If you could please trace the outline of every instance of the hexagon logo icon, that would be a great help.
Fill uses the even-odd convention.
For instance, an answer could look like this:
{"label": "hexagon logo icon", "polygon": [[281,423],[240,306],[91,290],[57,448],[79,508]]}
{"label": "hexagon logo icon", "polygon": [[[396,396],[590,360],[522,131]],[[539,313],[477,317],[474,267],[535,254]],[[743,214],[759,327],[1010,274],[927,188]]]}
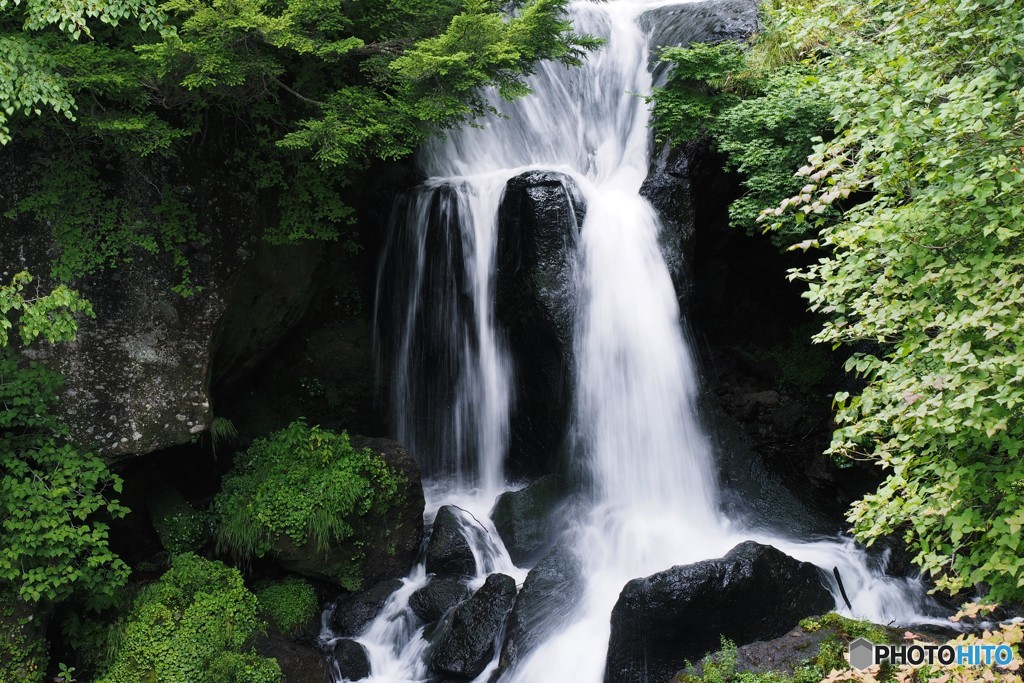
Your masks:
{"label": "hexagon logo icon", "polygon": [[865,669],[874,664],[873,657],[874,645],[869,641],[863,638],[858,638],[849,644],[849,659],[851,666],[858,670]]}

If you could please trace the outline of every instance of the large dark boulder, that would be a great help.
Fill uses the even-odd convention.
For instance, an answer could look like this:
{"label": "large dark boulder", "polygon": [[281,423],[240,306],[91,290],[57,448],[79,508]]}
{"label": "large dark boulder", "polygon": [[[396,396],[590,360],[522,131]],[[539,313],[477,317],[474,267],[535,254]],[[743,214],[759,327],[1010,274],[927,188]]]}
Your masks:
{"label": "large dark boulder", "polygon": [[471,596],[472,591],[461,579],[454,577],[439,577],[433,579],[425,586],[415,591],[409,598],[409,607],[417,617],[425,623],[429,624],[438,620],[452,608]]}
{"label": "large dark boulder", "polygon": [[564,548],[558,548],[550,553],[530,571],[515,601],[509,620],[499,662],[499,670],[503,672],[512,667],[527,653],[547,637],[553,628],[568,622],[583,591],[582,564],[572,551]]}
{"label": "large dark boulder", "polygon": [[509,348],[516,371],[517,384],[516,401],[510,417],[510,466],[513,473],[552,471],[552,455],[558,452],[564,432],[570,401],[571,380],[569,371],[576,303],[574,258],[585,210],[582,197],[574,181],[563,173],[532,171],[509,179],[499,208],[496,253],[495,316],[507,332]]}
{"label": "large dark boulder", "polygon": [[328,658],[313,641],[305,639],[296,640],[282,633],[273,627],[255,637],[253,647],[256,653],[265,658],[275,659],[280,666],[286,682],[319,683],[331,683],[332,679]]}
{"label": "large dark boulder", "polygon": [[[174,254],[129,247],[115,236],[97,246],[84,239],[68,237],[69,245],[54,242],[51,226],[35,222],[28,216],[0,217],[0,260],[5,284],[14,273],[28,269],[37,279],[31,286],[47,293],[54,285],[50,269],[62,253],[73,261],[94,259],[91,249],[126,248],[126,254],[76,277],[70,284],[92,303],[96,318],[80,317],[77,337],[72,343],[34,345],[25,352],[65,377],[56,411],[78,441],[112,460],[141,455],[192,442],[213,420],[210,383],[219,362],[237,369],[254,364],[271,351],[307,306],[316,284],[314,273],[322,255],[322,242],[290,246],[258,243],[263,227],[255,198],[238,188],[226,189],[220,179],[182,176],[182,169],[168,167],[164,161],[135,159],[106,168],[112,194],[158,226],[162,218],[154,213],[162,196],[157,188],[167,183],[181,189],[189,204],[185,209],[205,241],[177,245],[188,264],[192,292],[184,297],[175,290],[183,283],[183,272]],[[0,193],[9,208],[32,192],[21,161],[31,149],[10,149],[0,167]]]}
{"label": "large dark boulder", "polygon": [[383,610],[389,597],[403,585],[399,579],[391,579],[379,583],[365,591],[340,598],[331,617],[331,625],[334,633],[340,636],[351,637],[358,636]]}
{"label": "large dark boulder", "polygon": [[371,669],[368,653],[363,645],[351,639],[340,639],[335,644],[333,653],[341,674],[346,680],[355,681],[369,677]]}
{"label": "large dark boulder", "polygon": [[506,492],[499,496],[491,513],[491,517],[496,529],[515,564],[523,566],[536,559],[551,545],[554,536],[551,515],[561,499],[562,492],[559,478],[555,475],[548,475],[517,491]]}
{"label": "large dark boulder", "polygon": [[[351,445],[357,450],[368,448],[380,455],[390,468],[404,475],[405,483],[398,502],[381,514],[359,517],[358,533],[343,541],[332,544],[325,551],[312,540],[298,547],[286,535],[277,539],[273,547],[275,559],[290,572],[313,579],[350,587],[354,581],[364,587],[387,579],[405,576],[414,564],[423,534],[424,499],[420,472],[417,463],[407,449],[393,440],[383,438],[351,437]],[[353,577],[353,565],[358,569],[358,575]]]}
{"label": "large dark boulder", "polygon": [[719,647],[722,636],[740,645],[783,635],[802,618],[827,611],[834,607],[834,599],[825,587],[823,575],[815,566],[795,559],[772,547],[747,541],[734,548],[725,557],[672,568],[645,578],[631,580],[623,589],[611,615],[611,633],[604,681],[611,683],[667,681],[689,661],[694,662]]}
{"label": "large dark boulder", "polygon": [[482,587],[468,600],[455,608],[450,620],[434,645],[430,658],[430,667],[434,672],[442,675],[468,679],[478,676],[491,660],[494,652],[495,639],[516,596],[515,580],[504,574],[491,574]]}
{"label": "large dark boulder", "polygon": [[446,505],[437,510],[426,551],[426,572],[439,575],[472,576],[476,574],[476,562],[471,548],[463,532],[458,510],[452,506]]}

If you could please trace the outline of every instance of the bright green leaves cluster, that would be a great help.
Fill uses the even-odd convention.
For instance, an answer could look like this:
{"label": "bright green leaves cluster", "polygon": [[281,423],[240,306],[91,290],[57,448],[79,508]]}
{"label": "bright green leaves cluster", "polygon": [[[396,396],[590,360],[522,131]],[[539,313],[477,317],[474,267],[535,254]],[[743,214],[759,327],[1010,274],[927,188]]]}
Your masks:
{"label": "bright green leaves cluster", "polygon": [[70,119],[74,119],[74,100],[68,90],[66,82],[56,69],[56,65],[51,56],[44,51],[38,43],[22,35],[0,33],[0,146],[11,140],[8,118],[18,113],[26,115],[40,115],[43,108],[49,109]]}
{"label": "bright green leaves cluster", "polygon": [[[197,196],[196,188],[213,187],[258,207],[251,230],[274,242],[307,239],[354,239],[352,204],[372,163],[406,157],[429,135],[495,110],[480,92],[490,86],[511,99],[527,92],[525,81],[539,59],[574,63],[598,41],[574,34],[564,14],[569,0],[531,0],[517,4],[511,16],[494,0],[371,0],[321,3],[310,0],[171,0],[155,8],[144,0],[73,1],[54,4],[33,0],[0,17],[0,117],[19,111],[38,112],[48,108],[74,118],[74,122],[51,116],[23,120],[13,138],[25,145],[13,181],[28,187],[11,193],[21,207],[4,218],[45,223],[63,253],[55,273],[61,282],[157,252],[182,270],[181,294],[195,293],[185,256],[222,235],[224,217],[203,215],[214,204]],[[150,207],[179,203],[173,218],[151,215]],[[0,118],[0,143],[11,140],[4,119]],[[56,22],[73,40],[53,30],[40,30]]]}
{"label": "bright green leaves cluster", "polygon": [[69,443],[66,432],[49,413],[59,378],[35,363],[22,368],[10,349],[0,353],[0,462],[4,463],[0,480],[0,583],[16,586],[21,598],[30,602],[56,602],[77,594],[85,596],[91,604],[101,604],[110,599],[127,578],[128,568],[109,548],[108,525],[99,519],[123,517],[129,511],[109,496],[120,492],[122,483],[97,455],[79,450]]}
{"label": "bright green leaves cluster", "polygon": [[162,683],[280,683],[282,675],[276,660],[262,658],[251,652],[251,639],[263,627],[257,616],[257,599],[245,586],[241,574],[234,568],[190,554],[174,557],[170,570],[158,581],[142,589],[126,618],[114,626],[121,631],[115,639],[119,644],[110,664],[98,678],[96,683],[138,683],[142,681],[158,681]]}
{"label": "bright green leaves cluster", "polygon": [[[813,140],[828,136],[832,127],[828,119],[830,106],[821,94],[812,68],[789,52],[766,54],[768,50],[778,52],[781,11],[765,8],[766,29],[748,50],[731,41],[715,44],[702,44],[664,50],[660,59],[673,64],[667,84],[653,93],[653,126],[658,136],[678,143],[706,133],[725,157],[727,168],[739,172],[745,193],[729,206],[731,224],[752,232],[764,230],[757,221],[762,209],[797,193],[804,182],[793,175],[813,149]],[[806,237],[807,227],[800,216],[790,218],[785,225],[776,226],[771,238],[778,244],[785,247]]]}
{"label": "bright green leaves cluster", "polygon": [[501,97],[512,100],[530,92],[523,77],[531,73],[535,62],[541,60],[557,60],[570,65],[578,64],[586,51],[597,47],[599,42],[591,37],[572,34],[570,22],[564,19],[566,0],[534,0],[524,5],[514,17],[505,16],[494,0],[465,0],[463,12],[453,18],[446,31],[439,36],[423,40],[391,64],[391,68],[403,79],[402,90],[414,96],[405,98],[412,101],[416,119],[444,126],[462,122],[495,112],[494,106],[479,89],[485,86],[494,86]]}
{"label": "bright green leaves cluster", "polygon": [[[899,532],[940,587],[954,591],[984,582],[996,599],[1020,599],[1024,594],[1024,356],[1020,341],[1024,336],[1024,172],[1024,5],[1018,0],[948,0],[924,4],[898,0],[829,0],[823,3],[772,3],[762,8],[766,27],[738,66],[735,46],[701,46],[667,53],[678,69],[665,90],[655,95],[659,132],[680,140],[701,129],[711,134],[749,191],[730,208],[732,221],[749,226],[754,220],[775,231],[779,243],[822,248],[822,258],[794,276],[807,281],[810,306],[828,320],[817,341],[856,348],[847,368],[863,381],[863,390],[836,396],[838,427],[830,453],[879,463],[889,475],[879,489],[855,505],[849,515],[857,535],[864,541]],[[820,136],[807,163],[799,162],[813,136]]]}
{"label": "bright green leaves cluster", "polygon": [[41,173],[30,183],[26,196],[6,214],[12,220],[28,220],[49,226],[58,253],[51,263],[51,277],[58,282],[67,282],[83,275],[94,275],[131,261],[143,255],[166,257],[175,266],[180,280],[171,288],[182,296],[189,296],[200,288],[192,279],[192,267],[182,250],[188,245],[203,245],[208,241],[196,225],[196,217],[181,195],[189,190],[166,183],[157,186],[145,181],[146,167],[134,164],[125,170],[139,173],[116,183],[104,176],[95,156],[83,153],[38,161]]}
{"label": "bright green leaves cluster", "polygon": [[[810,306],[830,320],[817,338],[827,343],[860,345],[847,366],[867,383],[859,395],[837,395],[838,428],[830,452],[878,462],[889,474],[879,490],[856,504],[849,515],[858,536],[868,541],[892,532],[901,533],[916,553],[917,562],[950,591],[988,583],[996,600],[1024,597],[1024,377],[1024,257],[1020,254],[1024,232],[1024,175],[1019,168],[1024,159],[1024,3],[1012,0],[920,3],[875,0],[856,31],[836,30],[831,36],[844,58],[822,66],[821,88],[833,104],[838,137],[818,147],[800,174],[807,186],[764,216],[767,222],[799,213],[820,232],[825,256],[797,275],[808,281]],[[839,200],[859,193],[862,200],[833,221],[827,213]],[[849,16],[850,2],[835,0],[817,15]]]}
{"label": "bright green leaves cluster", "polygon": [[33,278],[26,270],[14,275],[9,284],[0,284],[0,350],[7,346],[12,329],[17,325],[17,332],[22,343],[26,345],[41,337],[52,343],[72,340],[77,332],[76,313],[95,318],[91,305],[74,291],[63,285],[59,285],[46,294],[34,294],[30,288]]}
{"label": "bright green leaves cluster", "polygon": [[101,2],[88,2],[84,0],[64,0],[60,2],[49,2],[45,0],[0,0],[0,12],[5,13],[0,19],[0,146],[11,141],[8,118],[16,113],[40,116],[44,108],[74,121],[75,99],[51,52],[57,42],[45,31],[54,26],[74,42],[82,36],[91,37],[90,23],[99,22],[108,26],[116,26],[124,19],[137,20],[143,31],[151,27],[162,27],[164,17],[156,8],[155,4],[144,0],[105,0]]}
{"label": "bright green leaves cluster", "polygon": [[320,603],[315,590],[308,582],[294,577],[289,577],[281,581],[270,585],[258,591],[257,596],[259,608],[266,613],[281,632],[291,637],[297,637],[306,626],[312,621],[319,611]]}
{"label": "bright green leaves cluster", "polygon": [[322,550],[359,532],[361,516],[381,514],[400,501],[404,475],[392,470],[380,456],[369,449],[357,451],[351,447],[346,433],[338,434],[298,421],[267,438],[256,440],[245,454],[237,457],[234,469],[225,477],[221,491],[214,500],[213,507],[217,520],[216,538],[220,549],[229,551],[241,560],[265,556],[280,540],[300,546],[310,543]]}

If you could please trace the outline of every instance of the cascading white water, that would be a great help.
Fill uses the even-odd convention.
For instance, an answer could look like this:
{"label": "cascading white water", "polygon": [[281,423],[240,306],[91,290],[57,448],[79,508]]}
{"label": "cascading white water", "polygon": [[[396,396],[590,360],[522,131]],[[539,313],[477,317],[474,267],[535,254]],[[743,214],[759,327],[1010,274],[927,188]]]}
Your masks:
{"label": "cascading white water", "polygon": [[[528,169],[562,171],[576,181],[588,207],[576,257],[578,302],[574,347],[575,386],[570,448],[586,475],[587,493],[567,536],[582,561],[585,587],[573,616],[501,678],[525,683],[602,681],[611,610],[625,582],[680,564],[721,556],[742,540],[755,539],[828,570],[839,566],[857,615],[877,621],[919,621],[921,588],[911,581],[888,579],[869,569],[864,553],[847,540],[803,541],[747,528],[721,514],[711,445],[697,417],[697,381],[670,275],[658,245],[659,217],[639,192],[649,166],[648,108],[637,94],[650,93],[649,41],[638,26],[637,17],[652,7],[682,3],[615,0],[572,4],[575,29],[606,38],[607,44],[576,70],[543,63],[530,82],[534,94],[502,109],[509,118],[461,130],[425,145],[420,164],[431,178],[393,221],[396,230],[381,267],[378,302],[390,296],[404,314],[390,323],[399,336],[384,341],[382,355],[389,359],[397,434],[419,456],[428,484],[428,519],[442,503],[456,503],[484,526],[463,520],[477,559],[477,587],[488,573],[502,571],[521,581],[526,571],[513,566],[486,516],[504,486],[502,467],[507,448],[513,379],[501,333],[495,327],[492,298],[498,208],[506,181]],[[423,628],[405,607],[410,594],[428,579],[420,565],[359,640],[369,648],[374,681],[418,681],[427,679]],[[478,679],[488,680],[496,662]]]}

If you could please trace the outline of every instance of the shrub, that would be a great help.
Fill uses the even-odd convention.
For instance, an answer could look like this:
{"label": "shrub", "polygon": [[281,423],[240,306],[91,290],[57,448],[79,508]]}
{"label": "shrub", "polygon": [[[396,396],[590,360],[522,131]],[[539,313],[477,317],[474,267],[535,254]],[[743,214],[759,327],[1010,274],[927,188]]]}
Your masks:
{"label": "shrub", "polygon": [[46,640],[43,636],[40,621],[27,604],[19,598],[12,586],[0,584],[0,683],[41,683],[44,679],[47,656]]}
{"label": "shrub", "polygon": [[172,555],[196,551],[207,542],[211,534],[210,517],[205,513],[197,510],[183,498],[177,490],[167,487],[158,492],[150,504],[150,518],[165,550]]}
{"label": "shrub", "polygon": [[[393,506],[401,502],[405,475],[392,470],[382,458],[369,449],[355,451],[346,433],[339,434],[297,421],[267,438],[256,440],[245,454],[237,458],[233,470],[226,477],[221,491],[214,500],[217,549],[229,552],[240,561],[264,556],[278,545],[290,543],[300,547],[308,543],[324,554],[333,544],[351,539],[358,545],[361,522],[382,516]],[[361,586],[359,554],[334,571],[344,587],[354,590]]]}
{"label": "shrub", "polygon": [[263,626],[257,616],[257,598],[245,587],[241,574],[234,568],[187,553],[173,557],[171,567],[160,580],[144,588],[135,599],[134,605],[121,626],[120,644],[108,669],[96,683],[138,683],[143,680],[169,683],[280,683],[282,676],[276,661],[259,657],[247,650],[251,639]]}
{"label": "shrub", "polygon": [[278,629],[289,636],[297,636],[301,631],[318,613],[320,604],[315,589],[307,582],[292,576],[280,582],[270,585],[256,593],[259,606],[272,620]]}
{"label": "shrub", "polygon": [[97,454],[80,449],[70,442],[67,430],[49,413],[61,378],[36,363],[22,365],[11,349],[0,349],[0,434],[0,551],[0,580],[16,587],[21,598],[30,602],[63,600],[76,593],[86,596],[91,606],[109,601],[128,578],[128,566],[110,550],[106,519],[123,517],[129,511],[108,494],[121,492],[122,482]]}

